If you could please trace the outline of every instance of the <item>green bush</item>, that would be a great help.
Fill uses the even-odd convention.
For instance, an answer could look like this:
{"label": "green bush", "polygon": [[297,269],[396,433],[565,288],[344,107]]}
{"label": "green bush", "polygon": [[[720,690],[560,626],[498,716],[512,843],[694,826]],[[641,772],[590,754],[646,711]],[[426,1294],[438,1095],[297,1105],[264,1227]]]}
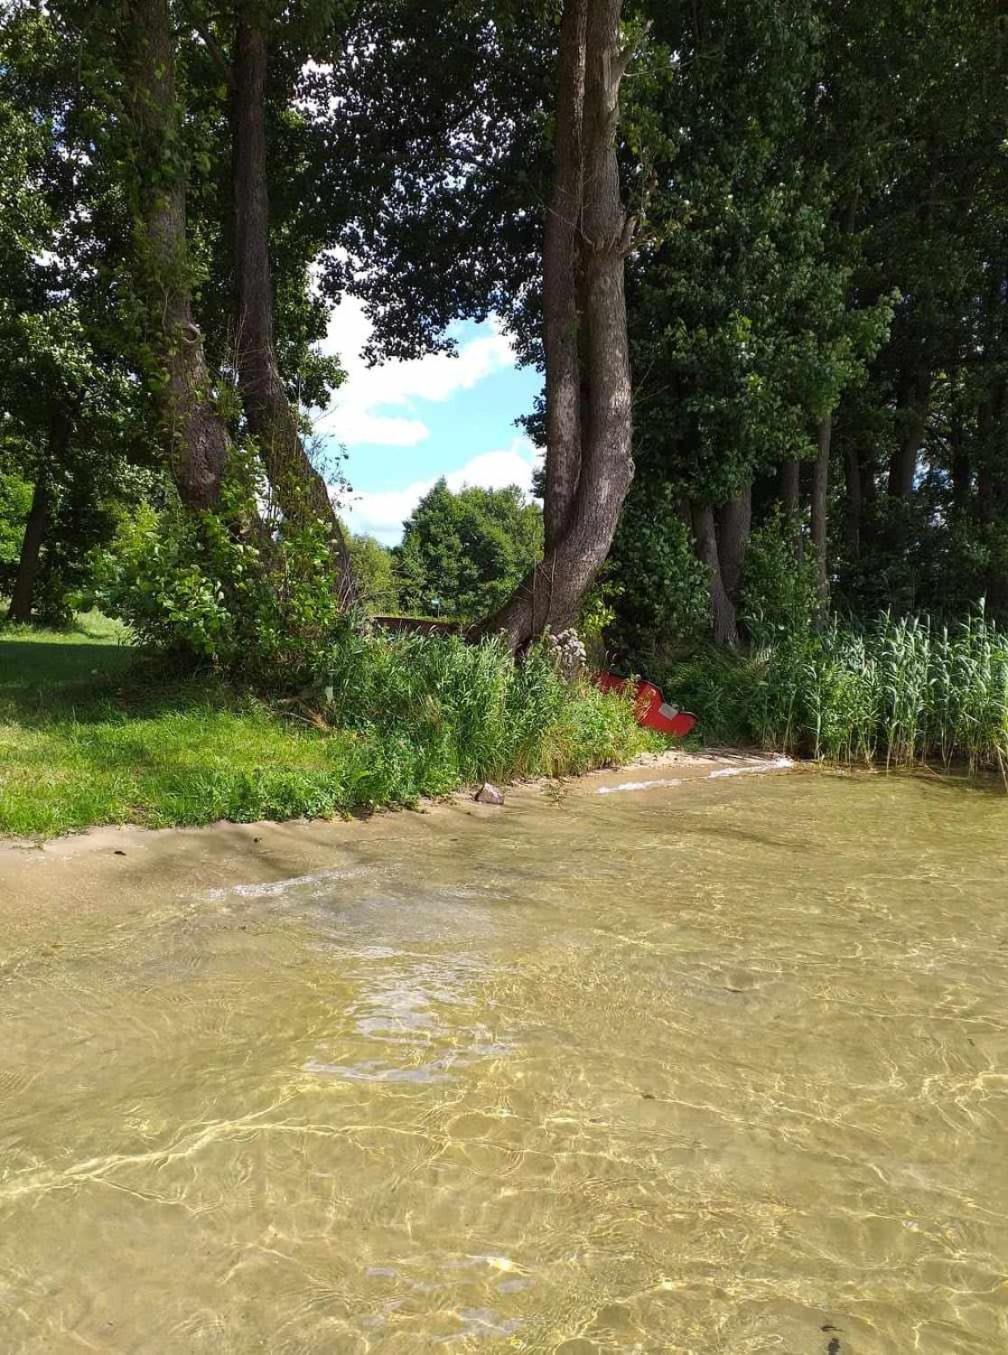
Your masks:
{"label": "green bush", "polygon": [[690,645],[710,629],[709,582],[706,567],[696,558],[688,526],[681,518],[672,487],[667,483],[650,484],[642,480],[634,484],[625,506],[605,576],[609,596],[615,615],[605,634],[609,649],[628,666],[650,673],[676,646]]}
{"label": "green bush", "polygon": [[33,485],[16,473],[0,471],[0,590],[9,585],[19,560],[26,522],[30,509],[33,493]]}
{"label": "green bush", "polygon": [[492,639],[473,646],[456,637],[408,635],[393,639],[355,632],[334,645],[317,677],[331,724],[361,735],[395,762],[395,780],[414,794],[440,793],[460,783],[546,774],[559,775],[630,757],[655,742],[636,726],[629,703],[604,695],[585,683],[564,683],[544,648],[536,648],[517,666],[504,647]]}
{"label": "green bush", "polygon": [[816,558],[810,547],[801,548],[799,522],[778,511],[751,534],[744,563],[739,612],[744,628],[755,643],[766,643],[785,634],[805,634],[812,628],[819,603]]}
{"label": "green bush", "polygon": [[324,527],[309,528],[272,541],[231,530],[223,516],[207,513],[197,516],[172,507],[159,513],[145,505],[121,522],[111,549],[99,555],[95,566],[97,604],[125,623],[142,646],[161,655],[197,660],[272,690],[293,689],[309,680],[336,635],[348,630],[349,622],[334,591]]}

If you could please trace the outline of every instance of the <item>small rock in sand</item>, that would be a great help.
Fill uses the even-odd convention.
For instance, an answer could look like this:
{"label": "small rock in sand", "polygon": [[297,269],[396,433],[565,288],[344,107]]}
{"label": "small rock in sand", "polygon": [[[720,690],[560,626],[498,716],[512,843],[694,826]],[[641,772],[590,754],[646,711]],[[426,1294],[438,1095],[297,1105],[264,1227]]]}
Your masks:
{"label": "small rock in sand", "polygon": [[479,803],[498,806],[504,805],[504,796],[502,791],[491,783],[484,783],[477,792],[474,799]]}

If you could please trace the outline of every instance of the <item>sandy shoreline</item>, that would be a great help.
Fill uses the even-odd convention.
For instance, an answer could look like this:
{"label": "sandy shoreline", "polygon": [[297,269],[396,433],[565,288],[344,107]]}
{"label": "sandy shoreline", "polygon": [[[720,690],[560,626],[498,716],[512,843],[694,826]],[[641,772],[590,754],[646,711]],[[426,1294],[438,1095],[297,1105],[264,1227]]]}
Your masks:
{"label": "sandy shoreline", "polygon": [[382,810],[364,819],[270,821],[240,824],[223,821],[195,828],[100,827],[40,842],[13,839],[0,840],[0,916],[5,923],[71,908],[75,913],[158,906],[169,896],[205,894],[209,890],[269,887],[272,882],[294,881],[327,869],[338,869],[365,845],[371,850],[380,839],[399,843],[415,835],[425,837],[435,828],[446,831],[515,810],[537,808],[549,794],[575,800],[603,795],[634,794],[716,778],[782,770],[792,765],[788,760],[729,751],[694,754],[671,751],[645,755],[625,767],[594,772],[559,783],[537,780],[506,787],[504,809],[475,803],[470,792],[461,792],[444,801],[424,803],[418,810]]}

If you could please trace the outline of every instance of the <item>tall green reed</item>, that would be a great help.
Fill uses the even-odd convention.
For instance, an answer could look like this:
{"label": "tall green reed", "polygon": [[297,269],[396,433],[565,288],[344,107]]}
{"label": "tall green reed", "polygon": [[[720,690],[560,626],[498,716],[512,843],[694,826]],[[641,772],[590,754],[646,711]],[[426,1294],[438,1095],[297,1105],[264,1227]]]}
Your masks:
{"label": "tall green reed", "polygon": [[747,655],[700,655],[665,675],[668,688],[677,698],[693,705],[709,738],[750,742],[768,748],[838,762],[905,766],[924,763],[965,764],[970,770],[995,769],[1008,781],[1008,638],[980,608],[957,625],[936,626],[925,617],[897,618],[885,613],[863,629],[835,621],[820,632],[783,633],[767,638]]}

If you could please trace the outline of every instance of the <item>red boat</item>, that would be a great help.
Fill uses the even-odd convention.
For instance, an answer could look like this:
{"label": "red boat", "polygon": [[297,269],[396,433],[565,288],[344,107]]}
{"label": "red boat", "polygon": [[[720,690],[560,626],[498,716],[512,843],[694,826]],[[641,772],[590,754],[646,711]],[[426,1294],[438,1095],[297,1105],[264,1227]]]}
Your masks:
{"label": "red boat", "polygon": [[625,692],[632,687],[634,694],[634,703],[637,722],[642,726],[667,735],[683,737],[690,733],[696,724],[696,716],[666,702],[660,689],[648,681],[622,678],[608,671],[595,675],[595,684],[604,692]]}

